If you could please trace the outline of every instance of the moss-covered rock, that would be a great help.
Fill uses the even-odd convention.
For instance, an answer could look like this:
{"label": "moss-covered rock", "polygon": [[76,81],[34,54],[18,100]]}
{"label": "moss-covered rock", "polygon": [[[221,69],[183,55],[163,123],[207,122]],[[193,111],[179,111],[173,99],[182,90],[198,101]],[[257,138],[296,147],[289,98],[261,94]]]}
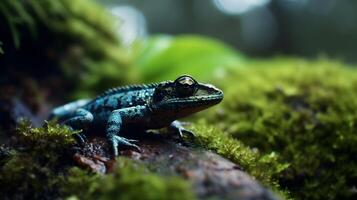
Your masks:
{"label": "moss-covered rock", "polygon": [[278,175],[289,166],[289,164],[281,162],[279,158],[275,152],[270,152],[269,154],[261,153],[255,150],[250,148],[244,144],[240,141],[234,138],[220,130],[209,125],[202,120],[193,127],[196,138],[196,143],[203,147],[214,151],[228,159],[238,164],[245,171],[267,186],[271,188],[281,195],[284,199],[288,199],[289,197],[288,191],[282,191],[275,177]]}
{"label": "moss-covered rock", "polygon": [[13,142],[7,149],[6,156],[2,156],[0,170],[0,192],[3,199],[50,199],[59,195],[58,188],[61,183],[62,177],[65,170],[71,162],[71,147],[74,142],[71,136],[72,132],[67,128],[51,123],[41,128],[31,128],[28,123],[22,123],[19,127]]}
{"label": "moss-covered rock", "polygon": [[105,175],[101,175],[89,172],[85,170],[74,167],[74,163],[72,158],[75,152],[74,145],[74,141],[72,136],[73,132],[63,126],[51,122],[46,124],[41,128],[33,128],[27,123],[23,123],[19,126],[13,142],[7,147],[1,147],[0,152],[0,191],[3,199],[46,199],[65,198],[69,197],[77,199],[146,199],[150,200],[159,199],[195,199],[190,184],[186,181],[179,177],[159,175],[150,171],[144,164],[140,164],[130,160],[122,158],[117,161],[111,174]]}
{"label": "moss-covered rock", "polygon": [[[196,144],[215,151],[233,161],[266,185],[281,191],[289,190],[281,194],[288,198],[290,193],[295,199],[352,199],[357,196],[354,192],[357,166],[353,161],[357,152],[356,145],[357,139],[356,132],[357,116],[355,111],[357,107],[357,71],[338,62],[323,59],[314,61],[278,58],[273,60],[250,61],[247,67],[229,71],[225,79],[216,83],[226,92],[223,103],[196,118],[203,119],[192,126],[197,136]],[[57,125],[50,124],[40,128],[20,127],[20,134],[11,148],[1,148],[0,191],[9,198],[21,196],[22,197],[68,197],[109,198],[115,194],[123,198],[136,197],[138,191],[147,195],[149,199],[158,198],[166,198],[171,191],[179,191],[179,198],[193,198],[189,184],[180,178],[157,175],[144,166],[121,158],[113,174],[101,176],[77,169],[72,169],[71,156],[65,158],[61,155],[71,155],[72,142],[69,136],[72,132]],[[148,191],[155,191],[161,196],[156,196]],[[118,190],[114,188],[125,188],[125,190]]]}
{"label": "moss-covered rock", "polygon": [[[235,138],[265,154],[277,154],[281,162],[289,164],[287,169],[274,171],[273,176],[278,179],[281,186],[287,188],[296,199],[352,199],[356,197],[355,186],[357,167],[355,162],[357,150],[356,146],[357,142],[357,71],[338,62],[323,59],[315,61],[307,61],[299,59],[290,59],[278,58],[272,60],[252,61],[246,68],[233,71],[220,84],[225,93],[225,98],[221,105],[209,114],[205,113],[208,122],[223,130],[224,133]],[[217,152],[232,158],[230,152],[219,146]],[[214,138],[206,142],[209,148],[215,140]]]}

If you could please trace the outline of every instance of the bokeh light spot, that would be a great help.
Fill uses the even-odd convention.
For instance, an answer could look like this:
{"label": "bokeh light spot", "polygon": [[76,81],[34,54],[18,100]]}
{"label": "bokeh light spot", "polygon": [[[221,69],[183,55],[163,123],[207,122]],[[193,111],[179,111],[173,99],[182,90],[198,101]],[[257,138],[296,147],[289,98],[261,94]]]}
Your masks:
{"label": "bokeh light spot", "polygon": [[147,35],[147,31],[146,22],[144,15],[138,10],[131,6],[116,6],[111,9],[110,10],[112,14],[118,18],[119,18],[118,23],[118,34],[120,37],[124,45],[129,45],[138,38],[142,38],[146,36]]}
{"label": "bokeh light spot", "polygon": [[267,5],[270,1],[271,0],[213,0],[214,5],[222,12],[226,14],[235,15],[237,15],[242,14],[251,10],[257,7],[263,6]]}

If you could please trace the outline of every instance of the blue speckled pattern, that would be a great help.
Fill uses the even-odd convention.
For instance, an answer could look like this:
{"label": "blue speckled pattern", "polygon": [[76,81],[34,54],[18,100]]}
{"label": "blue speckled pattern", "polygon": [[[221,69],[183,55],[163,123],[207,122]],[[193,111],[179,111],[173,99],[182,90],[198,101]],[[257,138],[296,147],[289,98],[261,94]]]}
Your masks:
{"label": "blue speckled pattern", "polygon": [[181,138],[185,134],[193,135],[192,133],[184,128],[179,122],[175,120],[205,109],[218,103],[223,99],[223,92],[212,85],[199,83],[195,81],[192,77],[186,75],[178,77],[175,81],[167,81],[159,83],[143,85],[136,85],[114,88],[107,91],[93,99],[85,99],[75,101],[54,109],[51,114],[51,118],[57,118],[60,122],[69,126],[74,129],[85,129],[93,127],[101,127],[106,128],[106,137],[110,142],[112,146],[114,155],[118,156],[118,145],[128,146],[140,150],[138,146],[134,144],[135,140],[132,140],[119,136],[122,131],[133,128],[146,130],[167,127],[175,130]]}

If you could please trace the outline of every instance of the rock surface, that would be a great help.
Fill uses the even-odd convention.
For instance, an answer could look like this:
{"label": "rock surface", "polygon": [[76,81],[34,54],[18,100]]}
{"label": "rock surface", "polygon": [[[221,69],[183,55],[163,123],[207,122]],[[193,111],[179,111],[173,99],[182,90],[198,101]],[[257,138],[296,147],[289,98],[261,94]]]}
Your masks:
{"label": "rock surface", "polygon": [[[120,151],[120,155],[143,162],[159,174],[168,175],[179,175],[190,181],[193,185],[195,192],[200,199],[242,199],[246,200],[255,199],[279,199],[272,192],[265,188],[243,171],[240,167],[226,159],[212,152],[195,147],[189,143],[184,144],[177,141],[156,135],[149,135],[147,133],[145,137],[137,138],[141,141],[137,144],[141,147],[141,153],[128,149]],[[84,146],[74,157],[75,161],[81,166],[89,168],[99,173],[110,173],[111,167],[114,162],[111,158],[108,148],[108,144],[101,138],[91,138]]]}

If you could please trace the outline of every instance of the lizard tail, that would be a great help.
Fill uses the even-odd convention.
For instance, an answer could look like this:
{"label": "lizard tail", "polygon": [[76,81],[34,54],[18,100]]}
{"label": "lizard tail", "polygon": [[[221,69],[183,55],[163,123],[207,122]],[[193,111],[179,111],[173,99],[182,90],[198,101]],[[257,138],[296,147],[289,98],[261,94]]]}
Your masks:
{"label": "lizard tail", "polygon": [[52,111],[49,117],[47,118],[50,120],[55,118],[59,119],[63,118],[69,114],[73,113],[75,111],[79,108],[85,105],[92,100],[88,99],[82,99],[80,100],[74,101],[56,108],[52,110]]}

